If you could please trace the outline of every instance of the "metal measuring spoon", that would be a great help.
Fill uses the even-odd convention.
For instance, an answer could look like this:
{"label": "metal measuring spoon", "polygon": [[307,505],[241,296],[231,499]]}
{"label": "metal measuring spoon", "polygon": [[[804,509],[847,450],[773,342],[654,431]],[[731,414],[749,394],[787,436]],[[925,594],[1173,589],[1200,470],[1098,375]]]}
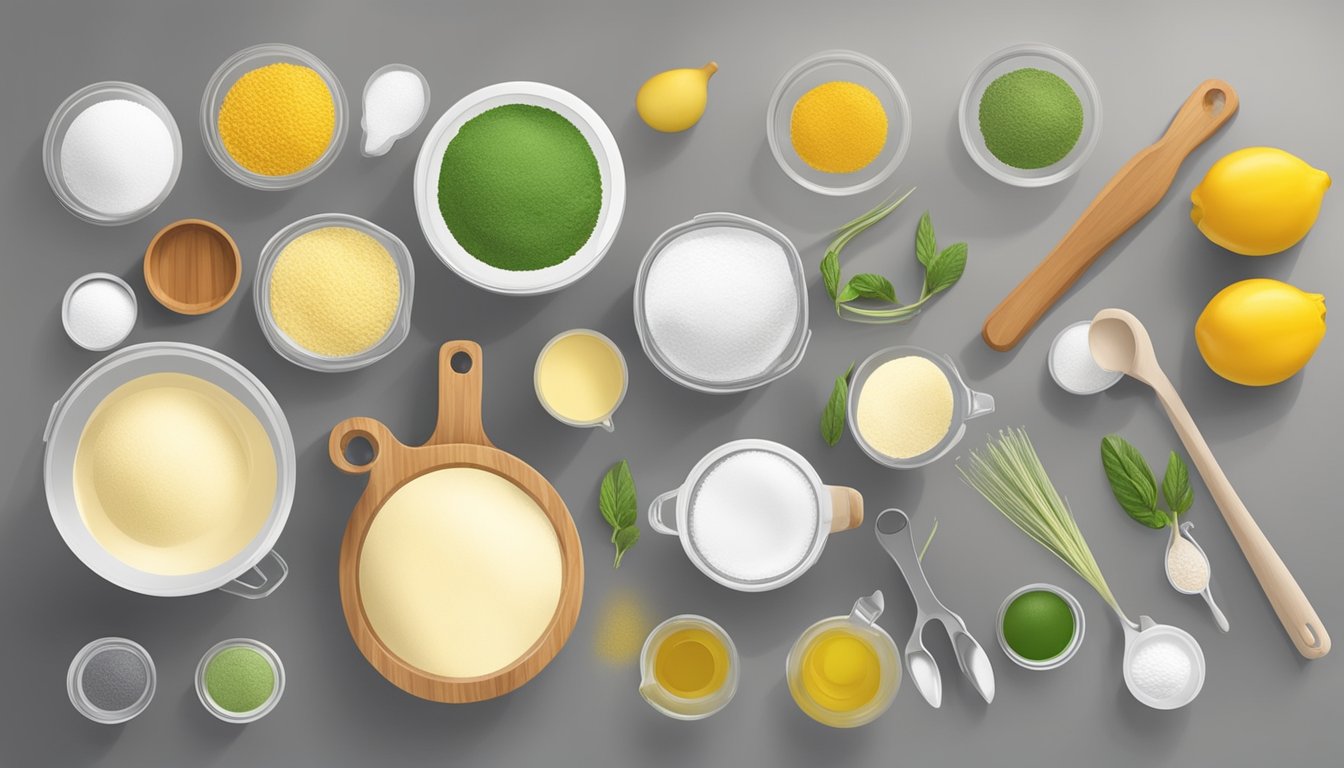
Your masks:
{"label": "metal measuring spoon", "polygon": [[[1211,593],[1211,568],[1209,558],[1190,532],[1193,527],[1193,522],[1185,522],[1178,526],[1171,525],[1171,537],[1169,541],[1164,566],[1169,583],[1178,592],[1188,595],[1200,595],[1208,605],[1219,628],[1224,632],[1229,632],[1229,624],[1227,618],[1215,602]],[[1187,590],[1179,586],[1173,578],[1170,570],[1171,550],[1178,537],[1182,537],[1189,542],[1203,559],[1206,571],[1209,576],[1201,590]]]}
{"label": "metal measuring spoon", "polygon": [[992,702],[995,692],[994,674],[988,656],[969,632],[962,618],[942,604],[932,590],[922,569],[907,516],[903,511],[893,508],[884,511],[876,517],[874,528],[878,542],[896,563],[909,587],[917,606],[916,622],[905,650],[906,667],[916,687],[932,707],[940,708],[942,693],[941,677],[935,659],[923,644],[923,629],[932,620],[937,620],[948,634],[962,672],[986,702]]}

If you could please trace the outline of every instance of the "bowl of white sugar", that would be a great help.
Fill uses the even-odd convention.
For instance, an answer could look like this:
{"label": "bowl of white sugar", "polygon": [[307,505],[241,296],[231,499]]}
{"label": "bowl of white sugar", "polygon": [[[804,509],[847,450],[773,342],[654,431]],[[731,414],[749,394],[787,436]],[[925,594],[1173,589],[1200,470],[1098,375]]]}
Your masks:
{"label": "bowl of white sugar", "polygon": [[757,592],[779,588],[799,577],[817,561],[830,534],[859,527],[863,519],[862,496],[850,487],[824,485],[808,460],[786,446],[768,440],[745,439],[728,442],[707,454],[695,465],[681,486],[654,499],[648,511],[650,527],[657,533],[678,537],[690,561],[712,580],[738,591]]}
{"label": "bowl of white sugar", "polygon": [[697,391],[719,394],[748,391],[786,375],[800,364],[809,340],[807,289],[800,256],[788,237],[758,221],[733,213],[707,213],[667,230],[653,243],[639,269],[634,292],[635,322],[643,349],[656,368],[674,382]]}
{"label": "bowl of white sugar", "polygon": [[151,92],[139,86],[122,82],[93,83],[73,93],[59,106],[48,125],[43,144],[43,166],[52,190],[63,205],[78,218],[98,225],[120,225],[139,220],[156,210],[170,193],[178,177],[182,160],[182,143],[177,124],[163,102]]}

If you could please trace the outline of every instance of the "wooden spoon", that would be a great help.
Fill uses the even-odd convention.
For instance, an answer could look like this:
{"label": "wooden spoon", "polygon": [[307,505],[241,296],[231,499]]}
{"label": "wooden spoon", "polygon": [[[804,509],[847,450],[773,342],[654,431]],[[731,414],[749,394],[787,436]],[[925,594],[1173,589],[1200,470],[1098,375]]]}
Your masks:
{"label": "wooden spoon", "polygon": [[1089,332],[1089,346],[1094,359],[1103,368],[1122,372],[1147,384],[1153,389],[1242,550],[1270,603],[1300,654],[1309,659],[1323,658],[1331,648],[1330,637],[1304,593],[1256,523],[1221,469],[1178,394],[1157,361],[1150,336],[1135,315],[1120,309],[1103,309],[1093,319]]}
{"label": "wooden spoon", "polygon": [[1005,352],[1020,342],[1053,304],[1072,286],[1107,247],[1151,211],[1167,192],[1182,161],[1236,112],[1239,102],[1236,92],[1225,81],[1213,79],[1201,83],[1177,112],[1166,132],[1157,142],[1137,153],[1104,187],[1052,251],[988,316],[981,335],[990,348]]}

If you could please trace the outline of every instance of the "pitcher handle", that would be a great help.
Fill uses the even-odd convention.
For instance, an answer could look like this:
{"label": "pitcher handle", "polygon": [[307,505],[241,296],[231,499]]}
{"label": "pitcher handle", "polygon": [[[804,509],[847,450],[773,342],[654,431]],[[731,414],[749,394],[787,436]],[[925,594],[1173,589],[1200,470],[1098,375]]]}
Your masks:
{"label": "pitcher handle", "polygon": [[680,535],[675,527],[675,524],[670,526],[663,521],[663,509],[667,501],[677,498],[680,488],[662,494],[653,500],[648,510],[648,519],[650,527],[657,533],[668,535]]}
{"label": "pitcher handle", "polygon": [[[244,581],[241,576],[219,587],[219,591],[247,599],[259,599],[270,595],[287,577],[289,571],[286,561],[273,549],[266,556],[243,575],[256,573],[262,581],[254,585]],[[268,564],[273,564],[274,572],[268,572]]]}
{"label": "pitcher handle", "polygon": [[970,390],[970,407],[966,419],[971,419],[991,413],[995,410],[995,400],[993,396],[986,393]]}

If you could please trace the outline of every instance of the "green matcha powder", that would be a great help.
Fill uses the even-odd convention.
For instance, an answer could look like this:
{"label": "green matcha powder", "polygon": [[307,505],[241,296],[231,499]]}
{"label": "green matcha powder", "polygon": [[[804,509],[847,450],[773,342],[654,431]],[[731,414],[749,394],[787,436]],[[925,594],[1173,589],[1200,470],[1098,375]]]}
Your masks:
{"label": "green matcha powder", "polygon": [[1000,76],[986,88],[979,105],[979,126],[987,148],[998,160],[1011,167],[1028,170],[1048,167],[1065,158],[1079,141],[1083,127],[1083,109],[1079,97],[1066,81],[1051,72],[1033,68],[1023,68]]}
{"label": "green matcha powder", "polygon": [[440,214],[455,239],[471,256],[493,267],[511,271],[538,270],[565,262],[583,247],[596,227],[602,204],[602,180],[596,157],[582,133],[563,116],[552,110],[528,104],[510,104],[490,109],[464,123],[447,147],[442,160],[438,185]]}
{"label": "green matcha powder", "polygon": [[239,714],[254,711],[267,703],[275,690],[276,678],[275,672],[270,663],[262,654],[252,648],[236,646],[219,651],[207,664],[204,676],[206,691],[215,704],[226,711]]}

